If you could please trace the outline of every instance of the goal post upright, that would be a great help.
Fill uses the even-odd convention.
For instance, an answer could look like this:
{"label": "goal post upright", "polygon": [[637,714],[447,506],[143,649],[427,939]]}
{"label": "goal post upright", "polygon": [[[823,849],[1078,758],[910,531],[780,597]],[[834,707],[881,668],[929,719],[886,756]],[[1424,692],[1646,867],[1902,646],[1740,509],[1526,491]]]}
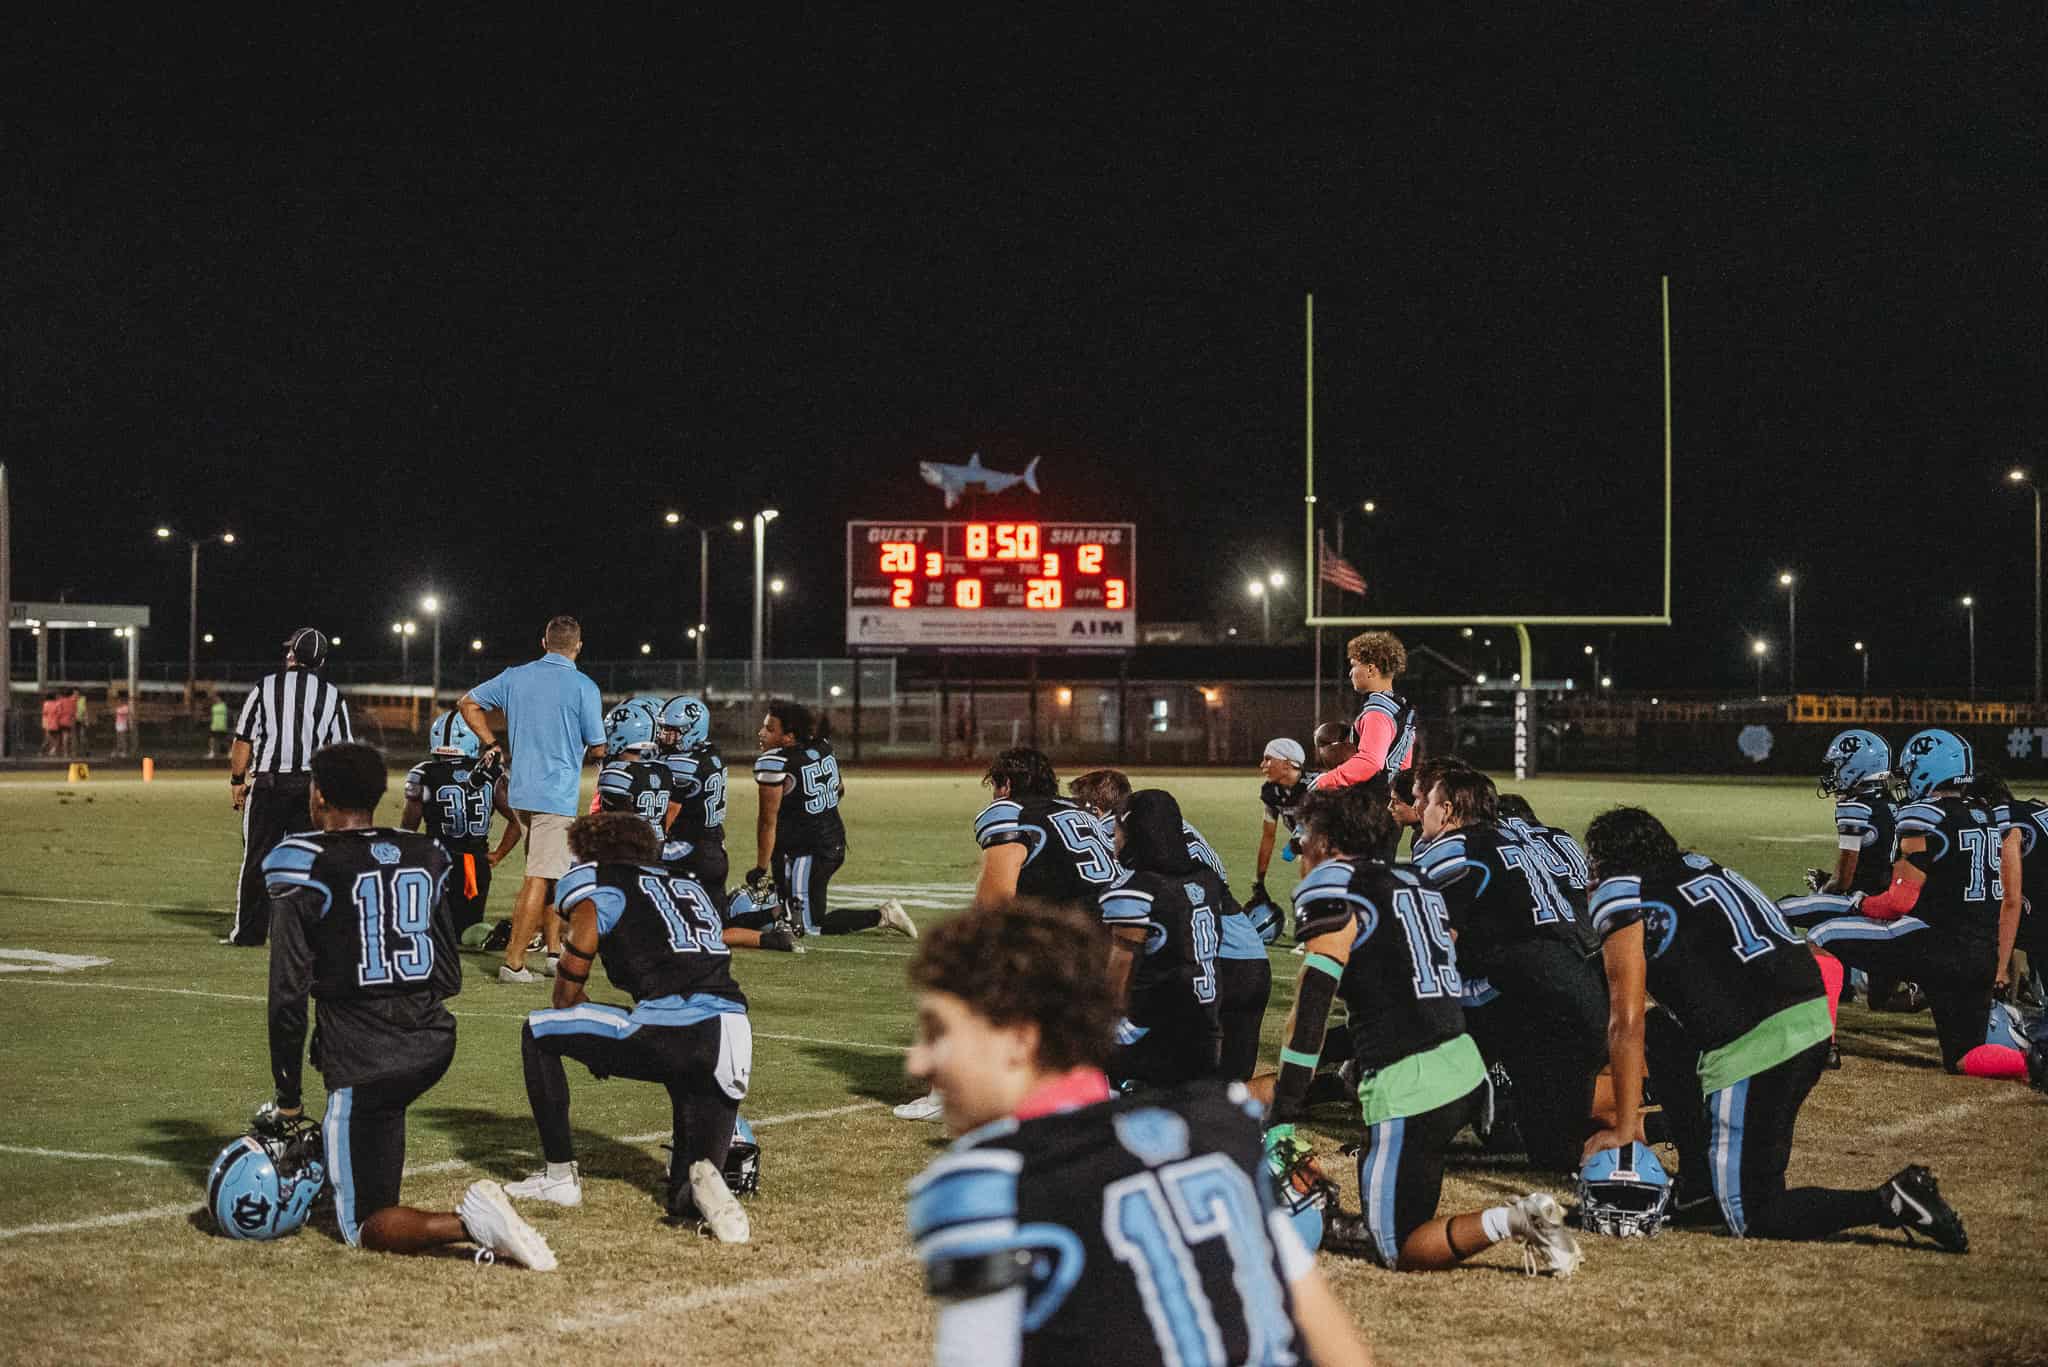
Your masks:
{"label": "goal post upright", "polygon": [[[1662,573],[1660,611],[1654,614],[1396,614],[1324,615],[1317,598],[1304,592],[1304,625],[1319,630],[1324,627],[1392,628],[1397,627],[1509,627],[1517,633],[1521,688],[1516,691],[1517,742],[1517,778],[1526,777],[1521,731],[1533,710],[1534,665],[1530,626],[1671,626],[1672,620],[1673,508],[1672,369],[1670,334],[1669,276],[1660,275],[1660,320],[1663,460]],[[1313,293],[1305,296],[1305,564],[1306,584],[1315,584],[1320,571],[1316,541],[1316,495],[1314,455],[1314,328]],[[1535,759],[1532,744],[1526,758]]]}

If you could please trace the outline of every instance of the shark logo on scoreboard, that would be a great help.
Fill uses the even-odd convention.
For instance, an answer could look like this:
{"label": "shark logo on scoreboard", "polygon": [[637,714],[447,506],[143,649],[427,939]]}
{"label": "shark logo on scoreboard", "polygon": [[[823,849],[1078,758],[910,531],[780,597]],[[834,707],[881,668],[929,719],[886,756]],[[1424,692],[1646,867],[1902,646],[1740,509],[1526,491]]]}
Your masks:
{"label": "shark logo on scoreboard", "polygon": [[982,464],[979,452],[974,452],[966,465],[927,461],[919,462],[920,476],[925,482],[943,491],[945,509],[955,509],[963,495],[973,488],[988,494],[996,494],[1021,484],[1034,494],[1041,492],[1037,480],[1037,470],[1041,457],[1033,457],[1023,472],[1014,474],[990,469]]}

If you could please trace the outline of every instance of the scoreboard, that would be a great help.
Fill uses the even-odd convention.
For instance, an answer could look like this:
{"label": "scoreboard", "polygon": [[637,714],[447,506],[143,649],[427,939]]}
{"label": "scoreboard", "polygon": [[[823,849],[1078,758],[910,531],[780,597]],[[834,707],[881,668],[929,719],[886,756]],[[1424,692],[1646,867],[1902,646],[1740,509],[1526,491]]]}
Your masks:
{"label": "scoreboard", "polygon": [[850,651],[971,653],[1122,652],[1137,646],[1135,524],[991,521],[930,521],[922,522],[850,522],[847,529],[847,642]]}

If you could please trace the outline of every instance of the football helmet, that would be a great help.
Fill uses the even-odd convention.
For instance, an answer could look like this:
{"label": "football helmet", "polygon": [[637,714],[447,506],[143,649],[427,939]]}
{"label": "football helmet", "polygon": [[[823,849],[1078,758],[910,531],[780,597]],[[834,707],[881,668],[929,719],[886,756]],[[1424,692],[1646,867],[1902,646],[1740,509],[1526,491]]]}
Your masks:
{"label": "football helmet", "polygon": [[261,1132],[242,1135],[226,1147],[213,1162],[206,1184],[208,1210],[221,1233],[231,1238],[262,1241],[289,1235],[303,1225],[326,1180],[320,1127],[308,1119],[259,1124]]}
{"label": "football helmet", "polygon": [[605,718],[606,759],[616,759],[628,751],[654,745],[654,715],[636,700],[630,699],[614,708]]}
{"label": "football helmet", "polygon": [[1634,1142],[1597,1153],[1582,1166],[1577,1185],[1578,1221],[1582,1230],[1616,1237],[1651,1237],[1668,1221],[1673,1185],[1654,1152],[1644,1143]]}
{"label": "football helmet", "polygon": [[1250,919],[1262,943],[1271,945],[1276,942],[1285,920],[1285,915],[1268,896],[1261,896],[1243,905],[1243,911]]}
{"label": "football helmet", "polygon": [[708,740],[710,721],[708,707],[694,695],[678,695],[659,707],[658,727],[674,734],[664,738],[663,743],[672,750],[684,751],[693,750],[705,744]]}
{"label": "football helmet", "polygon": [[743,1117],[736,1116],[734,1133],[723,1168],[723,1175],[727,1186],[736,1195],[751,1195],[758,1191],[760,1174],[760,1149],[755,1134]]}
{"label": "football helmet", "polygon": [[435,719],[430,728],[430,743],[435,754],[458,755],[475,760],[481,752],[480,739],[457,710],[450,710]]}
{"label": "football helmet", "polygon": [[1967,741],[1950,731],[1939,728],[1929,728],[1916,733],[1907,742],[1900,755],[1900,770],[1908,798],[1922,800],[1939,787],[1966,782],[1976,775],[1973,749]]}
{"label": "football helmet", "polygon": [[1889,776],[1891,757],[1887,743],[1876,733],[1862,729],[1850,729],[1835,735],[1824,755],[1818,789],[1818,795],[1827,796],[1846,792],[1863,783],[1880,781]]}
{"label": "football helmet", "polygon": [[1265,1163],[1276,1203],[1287,1211],[1305,1247],[1313,1253],[1322,1244],[1327,1214],[1338,1209],[1338,1190],[1316,1160],[1313,1148],[1287,1124],[1271,1128],[1265,1134]]}

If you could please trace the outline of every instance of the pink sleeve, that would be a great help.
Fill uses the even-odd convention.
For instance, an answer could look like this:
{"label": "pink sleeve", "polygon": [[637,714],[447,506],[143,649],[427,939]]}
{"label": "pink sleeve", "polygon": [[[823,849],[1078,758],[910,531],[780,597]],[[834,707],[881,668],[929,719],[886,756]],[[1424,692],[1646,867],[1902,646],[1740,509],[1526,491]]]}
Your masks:
{"label": "pink sleeve", "polygon": [[1373,711],[1361,719],[1357,731],[1358,748],[1354,755],[1340,766],[1321,775],[1314,786],[1320,789],[1334,789],[1370,780],[1384,770],[1387,753],[1395,737],[1394,719],[1383,712]]}

